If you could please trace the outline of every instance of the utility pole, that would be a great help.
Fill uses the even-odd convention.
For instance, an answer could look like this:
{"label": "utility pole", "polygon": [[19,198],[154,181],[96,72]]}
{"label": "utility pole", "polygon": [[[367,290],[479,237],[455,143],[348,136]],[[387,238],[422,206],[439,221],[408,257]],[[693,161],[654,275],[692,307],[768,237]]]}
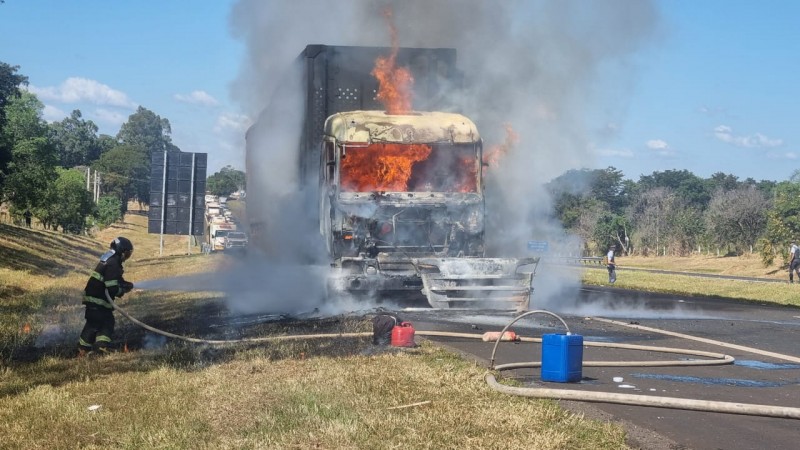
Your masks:
{"label": "utility pole", "polygon": [[100,183],[99,175],[97,170],[95,170],[94,175],[94,201],[97,202],[99,201]]}
{"label": "utility pole", "polygon": [[164,240],[165,223],[166,203],[166,199],[168,158],[168,153],[165,147],[163,155],[163,164],[164,164],[162,177],[162,196],[161,203],[160,236],[160,251],[159,256],[163,256]]}
{"label": "utility pole", "polygon": [[194,214],[195,204],[195,182],[196,162],[195,158],[196,154],[192,152],[192,167],[191,171],[190,192],[189,224],[189,228],[187,244],[187,253],[191,255],[192,253],[193,225]]}

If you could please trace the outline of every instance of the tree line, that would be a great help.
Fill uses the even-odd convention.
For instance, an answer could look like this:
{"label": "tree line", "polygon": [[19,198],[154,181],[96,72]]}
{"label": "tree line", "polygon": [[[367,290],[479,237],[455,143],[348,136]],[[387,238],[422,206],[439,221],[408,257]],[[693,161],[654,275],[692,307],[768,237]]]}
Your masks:
{"label": "tree line", "polygon": [[[580,237],[588,254],[600,254],[611,244],[616,244],[622,253],[644,255],[686,255],[696,252],[727,254],[759,253],[766,265],[772,263],[777,256],[785,260],[789,241],[800,238],[800,170],[787,181],[757,181],[719,172],[705,179],[685,170],[667,170],[641,176],[638,181],[626,179],[620,170],[610,168],[570,170],[547,183],[546,188],[553,200],[553,219],[559,221],[566,231]],[[31,93],[22,89],[28,78],[16,72],[20,68],[0,62],[0,192],[12,215],[20,219],[27,210],[45,226],[71,232],[82,232],[93,226],[105,226],[121,218],[130,199],[148,205],[151,155],[181,150],[172,143],[170,121],[141,106],[123,123],[115,136],[98,134],[98,127],[76,110],[61,121],[48,124],[42,118],[43,104]],[[228,166],[207,178],[207,190],[214,195],[227,195],[245,187],[245,173]],[[95,202],[86,187],[86,168],[102,173],[99,201]]]}
{"label": "tree line", "polygon": [[764,264],[772,264],[778,256],[785,264],[790,242],[800,237],[800,171],[796,171],[790,179],[782,182],[748,179],[740,180],[734,175],[718,172],[704,179],[686,170],[657,171],[640,177],[638,181],[625,179],[622,172],[613,167],[602,169],[570,170],[548,183],[546,187],[554,201],[554,218],[560,221],[566,230],[580,237],[588,254],[599,254],[614,243],[623,254],[684,256],[696,252],[723,255],[740,255],[746,253],[759,253]]}
{"label": "tree line", "polygon": [[[20,68],[0,61],[0,197],[12,216],[18,220],[28,212],[46,228],[81,234],[94,226],[104,227],[121,219],[130,200],[148,205],[150,192],[150,165],[153,154],[182,151],[171,141],[170,121],[141,106],[123,123],[115,136],[98,133],[99,129],[91,120],[85,120],[77,109],[61,121],[47,123],[43,118],[44,105],[36,96],[23,88],[28,82],[27,77],[17,72]],[[244,188],[244,173],[227,165],[223,170],[208,177],[207,186],[215,195],[225,195]],[[101,173],[100,195],[96,203],[87,186],[94,180],[86,180],[89,170]]]}

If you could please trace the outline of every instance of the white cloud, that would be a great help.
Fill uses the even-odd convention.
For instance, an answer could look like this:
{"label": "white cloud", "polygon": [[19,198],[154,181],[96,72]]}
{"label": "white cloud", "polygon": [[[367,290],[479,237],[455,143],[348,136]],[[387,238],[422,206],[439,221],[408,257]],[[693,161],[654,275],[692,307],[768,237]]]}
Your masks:
{"label": "white cloud", "polygon": [[631,158],[634,156],[633,152],[629,149],[622,149],[602,148],[594,149],[594,153],[600,156],[615,157]]}
{"label": "white cloud", "polygon": [[61,121],[68,116],[64,111],[56,107],[51,105],[45,104],[43,111],[43,119],[49,123],[52,123],[57,121]]}
{"label": "white cloud", "polygon": [[114,89],[97,81],[78,77],[72,77],[67,79],[57,87],[38,87],[30,85],[29,90],[35,94],[42,100],[47,100],[56,101],[64,103],[72,103],[87,102],[99,105],[104,105],[126,107],[136,107],[135,103],[131,101],[125,93]]}
{"label": "white cloud", "polygon": [[645,144],[648,148],[655,151],[658,155],[663,156],[673,156],[675,153],[666,141],[659,139],[651,139],[653,140],[648,140]]}
{"label": "white cloud", "polygon": [[617,137],[620,135],[621,129],[620,125],[615,122],[609,122],[601,126],[597,131],[597,135],[602,139],[609,140]]}
{"label": "white cloud", "polygon": [[731,127],[723,125],[719,125],[714,130],[714,134],[717,139],[723,142],[728,143],[737,147],[748,148],[772,148],[780,146],[784,143],[782,139],[776,139],[770,138],[760,133],[752,134],[748,136],[740,136],[734,135]]}
{"label": "white cloud", "polygon": [[787,160],[794,161],[799,159],[800,155],[793,151],[782,152],[784,153],[774,152],[767,152],[766,157],[772,160]]}
{"label": "white cloud", "polygon": [[190,104],[206,106],[217,106],[219,103],[215,98],[206,92],[201,90],[196,90],[187,95],[181,94],[176,94],[172,97],[181,102]]}
{"label": "white cloud", "polygon": [[128,115],[125,115],[118,112],[105,109],[101,108],[97,108],[94,112],[93,116],[94,115],[97,121],[106,124],[120,126],[128,119]]}
{"label": "white cloud", "polygon": [[656,150],[663,150],[669,148],[669,145],[665,141],[658,139],[654,139],[656,140],[649,140],[646,142],[646,146],[651,149]]}
{"label": "white cloud", "polygon": [[243,134],[252,123],[251,119],[248,116],[240,114],[226,112],[218,116],[214,129],[215,133],[234,132]]}
{"label": "white cloud", "polygon": [[721,107],[716,106],[712,107],[711,106],[703,105],[698,108],[697,111],[702,114],[710,117],[721,116],[729,116],[728,111]]}

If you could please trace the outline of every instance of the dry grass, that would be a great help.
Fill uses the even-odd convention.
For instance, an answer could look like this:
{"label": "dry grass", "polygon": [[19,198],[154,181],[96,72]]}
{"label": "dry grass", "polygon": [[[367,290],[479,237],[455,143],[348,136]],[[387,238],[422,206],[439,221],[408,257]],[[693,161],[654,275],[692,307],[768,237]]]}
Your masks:
{"label": "dry grass", "polygon": [[[623,432],[612,424],[586,420],[559,408],[555,402],[503,396],[488,389],[482,379],[483,369],[429,345],[408,351],[390,351],[369,355],[354,354],[344,357],[289,358],[277,360],[259,354],[195,371],[163,366],[144,371],[96,374],[113,365],[133,365],[136,355],[118,355],[107,359],[81,362],[77,370],[85,374],[88,380],[57,387],[43,385],[0,401],[0,424],[6,448],[288,448],[355,449],[372,448],[459,449],[467,448],[606,449],[625,448]],[[388,408],[429,400],[426,405],[392,410]],[[101,405],[95,412],[87,409],[93,405]]]}
{"label": "dry grass", "polygon": [[[623,428],[611,423],[592,421],[561,409],[555,402],[508,397],[491,391],[482,380],[483,369],[427,344],[416,349],[379,351],[363,338],[289,341],[285,342],[216,347],[155,339],[117,315],[117,338],[128,343],[132,351],[103,358],[73,359],[75,340],[83,322],[80,294],[89,272],[112,238],[123,234],[135,243],[134,257],[126,265],[126,276],[134,282],[171,275],[211,272],[227,262],[225,255],[187,255],[187,237],[167,236],[161,257],[159,236],[146,234],[146,216],[131,214],[124,223],[87,238],[12,227],[2,230],[9,239],[0,241],[0,357],[0,432],[3,448],[37,449],[70,448],[390,448],[626,448]],[[266,336],[277,334],[368,331],[372,324],[365,318],[259,324],[234,330],[208,328],[209,320],[223,320],[228,314],[218,294],[141,291],[133,298],[123,297],[119,304],[147,323],[179,334],[212,338]],[[411,408],[387,409],[424,400],[431,403]]]}
{"label": "dry grass", "polygon": [[[171,275],[211,272],[227,262],[225,255],[202,255],[193,246],[190,253],[186,237],[165,236],[163,257],[159,236],[147,234],[145,215],[130,214],[125,222],[87,238],[0,225],[0,362],[0,430],[3,448],[47,449],[56,448],[304,448],[332,449],[349,448],[455,448],[617,449],[626,447],[623,429],[615,424],[590,420],[561,409],[556,402],[510,397],[491,391],[482,380],[483,369],[429,343],[412,350],[376,349],[364,338],[308,340],[216,347],[172,341],[147,342],[153,337],[121,318],[117,320],[119,340],[128,342],[132,351],[105,358],[74,359],[70,357],[83,320],[80,298],[87,274],[113,237],[125,234],[136,246],[133,259],[126,263],[126,275],[134,282]],[[119,303],[135,316],[159,328],[186,335],[218,339],[304,333],[369,331],[369,318],[331,319],[316,321],[263,323],[235,329],[209,328],[209,322],[230,316],[217,294],[144,291]],[[657,275],[622,270],[619,275],[618,287],[758,299],[769,297],[778,303],[797,304],[787,286]],[[756,257],[728,258],[699,257],[682,259],[656,258],[619,258],[620,265],[750,276],[786,276],[761,267]],[[584,271],[587,283],[605,284],[606,271],[602,269]],[[389,409],[419,402],[430,402],[419,406]]]}
{"label": "dry grass", "polygon": [[656,257],[618,257],[618,264],[622,267],[636,267],[711,274],[788,280],[788,268],[780,264],[775,264],[765,267],[757,254],[746,254],[742,256],[722,256],[696,255],[689,257],[676,257],[672,256]]}

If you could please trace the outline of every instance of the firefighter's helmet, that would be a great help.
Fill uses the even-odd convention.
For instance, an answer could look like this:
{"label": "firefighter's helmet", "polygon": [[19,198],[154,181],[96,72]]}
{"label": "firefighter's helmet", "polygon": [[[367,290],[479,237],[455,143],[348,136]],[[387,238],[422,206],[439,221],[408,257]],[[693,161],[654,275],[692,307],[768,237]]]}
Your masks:
{"label": "firefighter's helmet", "polygon": [[128,239],[124,237],[117,237],[111,242],[110,247],[112,249],[116,252],[119,253],[132,252],[134,248],[132,242]]}

